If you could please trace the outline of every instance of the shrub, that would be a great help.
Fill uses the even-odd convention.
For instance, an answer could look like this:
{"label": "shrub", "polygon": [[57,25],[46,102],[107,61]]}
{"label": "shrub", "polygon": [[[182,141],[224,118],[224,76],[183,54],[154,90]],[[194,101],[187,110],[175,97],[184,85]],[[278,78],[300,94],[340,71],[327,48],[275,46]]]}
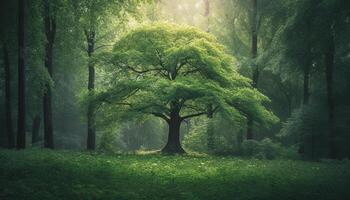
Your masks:
{"label": "shrub", "polygon": [[247,140],[243,141],[242,146],[242,155],[245,156],[254,157],[260,159],[274,159],[281,156],[283,150],[279,143],[274,143],[271,139],[267,138],[261,141],[251,140]]}

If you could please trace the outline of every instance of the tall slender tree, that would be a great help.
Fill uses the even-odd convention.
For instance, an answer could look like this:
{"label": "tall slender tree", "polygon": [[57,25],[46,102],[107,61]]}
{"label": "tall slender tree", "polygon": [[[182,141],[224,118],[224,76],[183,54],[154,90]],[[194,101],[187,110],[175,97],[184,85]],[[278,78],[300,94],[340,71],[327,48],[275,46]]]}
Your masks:
{"label": "tall slender tree", "polygon": [[329,158],[333,159],[337,158],[336,134],[336,128],[335,109],[334,88],[333,83],[334,85],[334,77],[333,79],[334,73],[334,64],[335,54],[334,33],[334,25],[332,24],[329,29],[330,30],[328,47],[326,49],[324,57],[325,61],[325,65],[327,94],[328,111],[329,131]]}
{"label": "tall slender tree", "polygon": [[[50,0],[44,0],[43,2],[44,8],[43,13],[45,33],[46,38],[45,47],[45,66],[51,78],[52,78],[53,74],[53,50],[56,32],[56,17],[55,17],[50,4]],[[43,98],[44,126],[44,147],[53,149],[54,147],[53,122],[52,121],[52,95],[51,86],[48,84],[46,84],[46,90]]]}
{"label": "tall slender tree", "polygon": [[[252,16],[251,21],[252,19],[251,28],[251,55],[253,60],[252,85],[255,88],[259,87],[258,86],[259,77],[260,73],[259,68],[256,62],[257,55],[258,49],[258,1],[256,0],[251,0],[252,2]],[[246,139],[253,139],[253,119],[249,116],[248,115],[247,122],[247,130]]]}
{"label": "tall slender tree", "polygon": [[5,111],[6,131],[8,142],[8,148],[11,149],[15,147],[15,140],[12,123],[12,115],[11,96],[11,82],[12,78],[10,69],[10,65],[8,49],[5,41],[3,41],[3,56],[4,62],[5,82]]}
{"label": "tall slender tree", "polygon": [[[101,48],[109,46],[108,44],[102,44],[96,45],[99,39],[99,42],[103,41],[103,38],[108,37],[108,31],[104,31],[110,27],[106,26],[106,20],[112,16],[122,22],[124,18],[126,13],[131,13],[135,11],[139,3],[143,1],[139,0],[128,0],[122,1],[100,0],[81,0],[79,1],[72,1],[72,7],[74,8],[76,17],[79,18],[84,32],[86,44],[86,53],[88,57],[88,82],[87,87],[90,95],[93,95],[95,88],[95,66],[93,60],[94,55],[96,51]],[[87,150],[94,150],[96,145],[95,109],[93,105],[89,104],[87,110]]]}
{"label": "tall slender tree", "polygon": [[26,120],[25,116],[26,112],[25,101],[25,8],[27,1],[25,0],[19,0],[18,3],[18,119],[17,142],[17,149],[24,149],[26,145],[26,130],[25,124]]}
{"label": "tall slender tree", "polygon": [[[207,116],[209,120],[208,122],[207,129],[207,145],[209,152],[213,152],[214,150],[214,131],[213,122],[212,120],[214,112],[213,111],[213,106],[212,104],[208,104],[208,112]],[[204,17],[205,17],[207,22],[206,25],[206,32],[210,33],[210,2],[209,0],[205,0],[204,2],[205,8]]]}

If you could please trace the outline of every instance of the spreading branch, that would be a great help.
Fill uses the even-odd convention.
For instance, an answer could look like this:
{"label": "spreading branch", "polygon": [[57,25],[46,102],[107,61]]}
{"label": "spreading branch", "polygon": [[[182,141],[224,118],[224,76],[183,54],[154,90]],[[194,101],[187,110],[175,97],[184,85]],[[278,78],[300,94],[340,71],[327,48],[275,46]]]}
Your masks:
{"label": "spreading branch", "polygon": [[159,117],[163,119],[167,122],[170,123],[170,120],[165,114],[153,112],[150,114],[152,114],[157,117]]}
{"label": "spreading branch", "polygon": [[197,113],[189,115],[182,117],[181,116],[181,121],[182,121],[189,118],[196,117],[203,115],[209,114],[206,112],[199,112],[201,113]]}

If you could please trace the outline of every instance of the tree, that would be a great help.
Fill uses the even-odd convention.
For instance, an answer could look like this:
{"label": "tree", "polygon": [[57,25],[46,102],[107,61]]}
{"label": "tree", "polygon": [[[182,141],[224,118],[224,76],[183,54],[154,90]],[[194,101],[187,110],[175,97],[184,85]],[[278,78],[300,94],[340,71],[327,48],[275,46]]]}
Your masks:
{"label": "tree", "polygon": [[107,105],[119,107],[119,112],[123,112],[125,116],[153,115],[162,119],[168,124],[169,129],[167,145],[161,150],[166,153],[185,153],[180,142],[180,126],[183,121],[191,118],[209,114],[208,103],[213,106],[212,112],[224,112],[228,118],[235,120],[243,120],[249,115],[259,122],[264,123],[275,121],[276,117],[261,105],[269,99],[250,86],[250,80],[238,74],[234,67],[233,59],[225,52],[224,47],[219,44],[214,37],[207,33],[198,30],[194,28],[179,26],[171,24],[155,24],[136,29],[117,42],[111,55],[110,64],[114,67],[110,70],[122,70],[126,78],[111,81],[111,87],[98,93],[94,99],[95,102],[103,102]]}
{"label": "tree", "polygon": [[[56,18],[53,11],[52,12],[52,7],[49,0],[43,0],[44,10],[44,14],[43,18],[45,31],[46,40],[45,45],[45,66],[51,78],[52,78],[53,74],[53,47],[55,39],[56,31]],[[46,84],[46,90],[43,98],[44,126],[44,147],[53,149],[54,147],[53,129],[52,114],[52,95],[51,86],[48,84]],[[35,118],[36,120],[40,120],[40,118]],[[41,123],[39,122],[33,123],[35,124]],[[33,125],[33,127],[39,125]]]}
{"label": "tree", "polygon": [[18,119],[17,142],[17,148],[19,149],[23,149],[25,148],[26,140],[26,136],[25,131],[26,133],[25,120],[26,109],[25,104],[25,42],[24,44],[25,38],[25,8],[27,1],[25,0],[19,0],[18,3],[18,15],[19,13],[18,22]]}
{"label": "tree", "polygon": [[6,130],[8,141],[8,148],[11,149],[15,147],[15,140],[12,123],[12,115],[11,96],[11,80],[12,78],[10,68],[10,64],[8,50],[7,46],[5,42],[3,42],[3,57],[4,61],[5,81],[5,106]]}
{"label": "tree", "polygon": [[[96,47],[96,43],[109,35],[108,31],[104,32],[109,17],[120,18],[117,20],[124,21],[127,13],[131,13],[135,10],[137,5],[142,1],[140,0],[127,0],[123,1],[109,0],[83,0],[79,1],[72,1],[73,7],[76,13],[76,17],[79,18],[83,29],[86,40],[86,51],[88,58],[88,90],[91,95],[93,95],[95,88],[95,68],[93,60],[93,57],[96,50],[110,45],[107,44],[102,44]],[[95,146],[96,134],[94,109],[93,105],[89,104],[87,110],[87,150],[94,150],[96,145]]]}
{"label": "tree", "polygon": [[[251,49],[252,59],[255,60],[257,56],[258,48],[258,21],[257,23],[258,11],[257,7],[258,1],[256,0],[252,0],[252,22],[251,27],[252,25],[251,34]],[[252,87],[257,88],[258,86],[258,82],[260,73],[259,68],[255,63],[253,66],[252,83]],[[252,118],[248,116],[247,123],[247,134],[246,138],[249,139],[253,139],[253,122]]]}
{"label": "tree", "polygon": [[[284,45],[282,48],[288,64],[286,66],[290,68],[294,68],[302,73],[304,78],[304,96],[303,109],[305,109],[305,115],[309,115],[316,110],[322,110],[326,107],[320,107],[320,102],[327,104],[327,111],[318,119],[324,117],[328,119],[321,123],[328,125],[323,129],[329,131],[321,136],[327,135],[328,157],[333,159],[338,157],[337,132],[336,107],[336,94],[337,88],[334,83],[336,70],[335,66],[345,62],[341,51],[348,42],[348,37],[344,37],[343,32],[346,32],[347,28],[348,12],[350,4],[343,0],[309,0],[300,2],[290,1],[289,5],[294,9],[294,11],[281,31]],[[303,129],[308,131],[300,131],[301,134],[299,143],[300,147],[299,152],[304,153],[306,137],[310,137],[311,156],[313,159],[314,153],[314,139],[320,139],[313,136],[318,133],[313,129],[306,129],[313,126],[309,122],[305,124],[302,120]],[[323,75],[324,79],[316,77],[314,83],[318,84],[314,88],[314,93],[322,88],[325,88],[322,94],[315,94],[314,102],[310,103],[309,98],[310,94],[309,90],[310,73],[317,75]],[[318,120],[315,115],[313,121]]]}
{"label": "tree", "polygon": [[[261,91],[269,89],[269,85],[265,85],[261,83],[266,83],[264,75],[264,71],[270,67],[268,61],[273,60],[273,54],[268,53],[271,48],[272,42],[283,21],[285,13],[281,12],[283,3],[279,1],[253,0],[217,0],[213,7],[217,9],[212,21],[216,22],[216,28],[212,28],[212,32],[220,39],[222,43],[226,44],[233,56],[238,60],[240,73],[252,79],[252,86],[260,90]],[[264,137],[264,135],[258,135],[260,131],[261,127],[257,128],[253,130],[254,127],[258,127],[256,123],[248,117],[246,125],[246,139],[257,139],[260,137]]]}
{"label": "tree", "polygon": [[10,149],[15,148],[15,134],[13,128],[12,113],[12,109],[13,104],[12,103],[13,99],[12,87],[14,81],[13,78],[13,72],[12,65],[16,63],[12,61],[13,57],[10,56],[13,55],[13,50],[11,51],[12,48],[10,48],[15,42],[13,35],[16,35],[16,31],[15,18],[10,10],[16,9],[16,3],[1,2],[0,7],[1,7],[0,16],[1,19],[0,22],[2,29],[0,32],[2,52],[2,58],[4,70],[4,81],[5,85],[4,89],[5,93],[4,112],[5,110],[4,116],[5,128],[6,126],[5,132],[7,139],[7,147]]}

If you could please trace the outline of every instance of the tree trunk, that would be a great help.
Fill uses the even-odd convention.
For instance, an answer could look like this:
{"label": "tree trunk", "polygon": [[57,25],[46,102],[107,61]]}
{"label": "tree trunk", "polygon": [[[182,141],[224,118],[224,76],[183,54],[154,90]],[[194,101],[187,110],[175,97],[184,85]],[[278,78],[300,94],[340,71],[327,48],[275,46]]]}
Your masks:
{"label": "tree trunk", "polygon": [[[92,60],[92,56],[94,52],[95,44],[95,32],[93,31],[89,31],[85,30],[85,33],[87,41],[88,49],[87,47],[88,59],[88,67],[89,71],[88,80],[88,85],[89,95],[93,95],[93,93],[95,86],[95,70],[94,65]],[[95,150],[95,138],[96,138],[95,121],[94,105],[90,104],[88,105],[88,109],[87,116],[88,122],[87,127],[88,125],[87,142],[87,149],[90,150]]]}
{"label": "tree trunk", "polygon": [[209,18],[210,12],[210,4],[209,0],[205,0],[205,11],[204,15],[207,19],[207,25],[206,29],[208,29],[205,31],[209,33],[210,31],[210,16]]}
{"label": "tree trunk", "polygon": [[6,130],[8,141],[8,148],[12,150],[15,146],[15,140],[12,123],[12,115],[11,96],[11,75],[9,59],[8,51],[5,42],[3,44],[4,67],[5,75],[5,114]]}
{"label": "tree trunk", "polygon": [[181,154],[185,153],[185,152],[181,145],[180,140],[180,134],[181,118],[179,115],[179,109],[175,109],[173,107],[170,115],[170,119],[168,123],[169,127],[168,140],[166,145],[162,150],[163,153],[177,154]]}
{"label": "tree trunk", "polygon": [[209,118],[207,129],[207,145],[208,151],[212,153],[212,151],[213,153],[215,149],[214,134],[214,127],[212,118]]}
{"label": "tree trunk", "polygon": [[[252,58],[254,61],[254,63],[257,56],[258,44],[257,22],[257,16],[258,12],[257,7],[257,0],[252,0],[252,31],[251,48]],[[255,62],[253,65],[252,85],[255,88],[259,87],[258,86],[258,82],[260,74],[260,72],[258,67]],[[253,139],[253,124],[254,124],[253,120],[251,116],[248,116],[247,123],[247,134],[246,139],[248,140]]]}
{"label": "tree trunk", "polygon": [[[308,62],[304,67],[304,72],[303,89],[303,105],[305,106],[309,104],[310,92],[309,93],[310,77],[310,63]],[[302,155],[305,153],[305,137],[303,133],[301,133],[299,137],[299,144],[298,153]],[[311,145],[313,146],[313,139]]]}
{"label": "tree trunk", "polygon": [[26,0],[19,0],[18,3],[18,119],[17,142],[17,149],[24,149],[26,144],[25,123],[25,45],[24,41],[25,35],[25,8]]}
{"label": "tree trunk", "polygon": [[[53,47],[55,38],[56,30],[56,23],[55,19],[50,11],[50,6],[48,0],[44,0],[44,23],[46,36],[45,53],[45,65],[51,78],[53,73]],[[44,147],[53,149],[54,147],[53,129],[52,114],[52,93],[50,85],[46,85],[46,92],[43,98],[44,132]]]}
{"label": "tree trunk", "polygon": [[335,50],[334,37],[333,34],[330,40],[330,43],[325,56],[326,74],[327,93],[328,109],[329,134],[329,158],[334,159],[338,158],[337,157],[336,136],[336,128],[335,109],[335,105],[333,85],[334,64]]}
{"label": "tree trunk", "polygon": [[305,105],[309,104],[310,92],[309,93],[310,77],[310,64],[307,64],[304,68],[304,83],[303,88],[304,86],[303,90],[304,88],[303,95],[303,105]]}
{"label": "tree trunk", "polygon": [[38,141],[39,137],[39,131],[40,127],[41,119],[39,115],[36,115],[33,121],[32,128],[32,144],[34,144],[38,142],[39,140]]}
{"label": "tree trunk", "polygon": [[[209,152],[214,152],[214,134],[212,118],[213,118],[213,108],[212,104],[209,104],[208,107],[208,123],[206,133],[207,131],[207,147]],[[207,19],[206,30],[209,34],[210,30],[210,4],[209,0],[205,0],[205,11],[204,15]]]}

